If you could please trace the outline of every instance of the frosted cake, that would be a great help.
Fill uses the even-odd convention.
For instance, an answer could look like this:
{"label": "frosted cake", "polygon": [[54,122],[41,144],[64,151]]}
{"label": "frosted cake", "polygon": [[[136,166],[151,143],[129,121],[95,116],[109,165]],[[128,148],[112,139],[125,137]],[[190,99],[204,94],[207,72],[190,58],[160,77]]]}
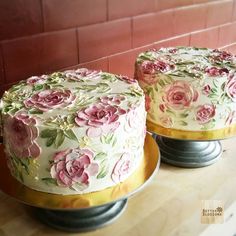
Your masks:
{"label": "frosted cake", "polygon": [[236,123],[236,57],[228,52],[204,48],[186,47],[173,47],[169,48],[161,48],[159,51],[154,49],[140,54],[136,61],[135,76],[146,95],[146,108],[148,112],[147,120],[163,127],[181,130],[199,131],[206,130],[212,130],[224,128]]}
{"label": "frosted cake", "polygon": [[65,195],[72,194],[79,194],[102,190],[115,185],[123,181],[131,175],[139,165],[143,156],[146,117],[144,95],[136,80],[123,76],[119,76],[99,71],[93,71],[84,69],[70,70],[49,75],[34,76],[13,86],[4,93],[1,103],[2,108],[3,138],[9,167],[13,176],[19,181],[30,188],[40,191]]}

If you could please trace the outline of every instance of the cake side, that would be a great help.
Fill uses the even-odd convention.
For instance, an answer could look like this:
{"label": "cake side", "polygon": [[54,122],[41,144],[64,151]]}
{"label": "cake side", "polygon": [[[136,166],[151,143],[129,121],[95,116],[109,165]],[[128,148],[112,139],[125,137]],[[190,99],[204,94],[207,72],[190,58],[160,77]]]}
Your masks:
{"label": "cake side", "polygon": [[137,82],[126,77],[118,76],[112,74],[84,69],[79,69],[75,71],[68,71],[30,78],[14,86],[4,94],[2,100],[3,110],[4,144],[11,173],[23,184],[33,189],[49,193],[64,194],[78,194],[98,191],[122,182],[135,171],[142,159],[145,134],[145,126],[146,114],[144,106],[144,95]]}
{"label": "cake side", "polygon": [[168,128],[180,130],[199,131],[221,129],[236,123],[236,57],[229,53],[222,51],[204,48],[184,47],[173,47],[169,48],[162,48],[159,50],[150,50],[139,55],[136,61],[135,70],[135,77],[144,91],[146,98],[147,120],[155,124]]}

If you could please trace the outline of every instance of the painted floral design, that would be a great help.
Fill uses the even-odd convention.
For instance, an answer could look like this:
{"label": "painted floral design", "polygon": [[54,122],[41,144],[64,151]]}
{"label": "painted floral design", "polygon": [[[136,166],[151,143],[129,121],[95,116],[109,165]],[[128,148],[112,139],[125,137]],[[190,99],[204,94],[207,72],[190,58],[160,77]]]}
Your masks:
{"label": "painted floral design", "polygon": [[45,75],[41,76],[33,76],[27,79],[26,82],[26,83],[30,85],[43,84],[45,83],[47,76]]}
{"label": "painted floral design", "polygon": [[176,80],[173,84],[167,85],[164,90],[163,101],[166,102],[166,105],[173,108],[174,109],[179,110],[187,108],[191,106],[193,102],[196,102],[199,96],[197,90],[194,89],[188,82],[181,80]]}
{"label": "painted floral design", "polygon": [[215,112],[215,106],[211,104],[206,104],[198,106],[195,113],[196,117],[196,119],[199,123],[200,124],[205,124],[209,122],[214,118],[216,110]]}
{"label": "painted floral design", "polygon": [[205,69],[205,72],[210,76],[220,76],[227,75],[229,72],[230,71],[226,68],[225,68],[209,67]]}
{"label": "painted floral design", "polygon": [[138,81],[135,79],[127,76],[119,75],[121,76],[117,76],[117,78],[130,84],[136,83]]}
{"label": "painted floral design", "polygon": [[211,90],[211,86],[208,84],[204,86],[202,92],[203,94],[208,96],[209,95]]}
{"label": "painted floral design", "polygon": [[214,49],[213,52],[216,53],[216,57],[215,55],[214,58],[215,60],[224,61],[230,61],[232,59],[233,55],[230,53],[225,51],[221,51],[217,49]]}
{"label": "painted floral design", "polygon": [[227,81],[225,88],[227,95],[231,98],[233,102],[236,102],[236,76],[232,77]]}
{"label": "painted floral design", "polygon": [[225,124],[226,125],[231,125],[236,119],[236,111],[233,111],[229,112],[229,113],[226,119]]}
{"label": "painted floral design", "polygon": [[81,69],[73,70],[69,70],[65,71],[65,76],[71,80],[79,81],[83,78],[87,77],[95,79],[97,78],[98,80],[99,76],[98,75],[102,72],[100,71],[92,70],[85,68],[79,68]]}
{"label": "painted floral design", "polygon": [[34,125],[38,122],[35,118],[31,117],[25,113],[21,112],[19,112],[13,117],[8,116],[5,121],[4,126],[4,132],[5,138],[7,145],[17,158],[27,158],[29,157],[36,158],[40,155],[41,151],[41,147],[37,144],[36,139],[37,139],[39,134],[38,131],[37,127]]}
{"label": "painted floral design", "polygon": [[113,169],[111,177],[112,179],[115,183],[119,183],[123,181],[127,178],[130,173],[133,166],[132,159],[132,157],[130,153],[124,153],[115,165],[114,169]]}
{"label": "painted floral design", "polygon": [[126,111],[122,109],[117,106],[106,105],[101,103],[98,103],[98,104],[90,106],[81,110],[81,111],[77,112],[76,116],[75,121],[77,125],[82,127],[85,126],[90,126],[87,130],[87,135],[90,137],[97,137],[103,135],[101,134],[106,134],[118,128],[120,124],[118,120],[120,115],[122,115],[126,113]]}
{"label": "painted floral design", "polygon": [[164,115],[160,117],[160,121],[163,126],[167,128],[171,128],[173,125],[174,124],[172,118],[171,117],[167,115]]}
{"label": "painted floral design", "polygon": [[117,95],[113,96],[104,96],[100,98],[101,103],[105,104],[106,105],[120,105],[123,100],[124,102],[125,98],[125,97],[121,95]]}
{"label": "painted floral design", "polygon": [[150,110],[151,106],[151,99],[149,95],[145,94],[145,110],[148,111]]}
{"label": "painted floral design", "polygon": [[81,188],[85,188],[89,186],[91,176],[95,176],[98,172],[99,167],[97,163],[92,162],[94,155],[92,151],[87,149],[68,149],[63,151],[57,152],[53,157],[53,163],[50,172],[52,178],[56,180],[58,185],[64,187],[70,187],[74,185],[74,184],[78,184]]}
{"label": "painted floral design", "polygon": [[47,90],[41,91],[35,94],[31,97],[27,99],[26,99],[24,103],[27,108],[33,107],[45,112],[50,110],[52,109],[65,107],[69,105],[75,100],[76,96],[72,94],[73,93],[69,90],[60,90],[50,89],[52,90]]}

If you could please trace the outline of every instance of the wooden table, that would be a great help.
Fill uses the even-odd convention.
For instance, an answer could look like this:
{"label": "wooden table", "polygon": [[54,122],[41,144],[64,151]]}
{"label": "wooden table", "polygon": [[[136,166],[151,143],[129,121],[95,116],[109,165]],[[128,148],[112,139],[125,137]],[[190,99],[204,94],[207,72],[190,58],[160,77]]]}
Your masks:
{"label": "wooden table", "polygon": [[[151,183],[145,189],[129,199],[127,208],[120,218],[110,225],[92,232],[79,234],[77,235],[96,236],[116,236],[120,235],[135,236],[199,236],[215,236],[219,235],[230,236],[236,235],[236,138],[221,141],[224,151],[222,157],[217,163],[207,167],[196,169],[189,169],[179,168],[168,165],[162,163],[159,171]],[[28,208],[12,199],[0,192],[0,236],[45,236],[50,235],[65,236],[70,234],[58,231],[50,228],[42,224],[33,218],[29,213]],[[201,224],[201,200],[220,200],[224,203],[225,211],[224,220],[226,221],[222,224]]]}

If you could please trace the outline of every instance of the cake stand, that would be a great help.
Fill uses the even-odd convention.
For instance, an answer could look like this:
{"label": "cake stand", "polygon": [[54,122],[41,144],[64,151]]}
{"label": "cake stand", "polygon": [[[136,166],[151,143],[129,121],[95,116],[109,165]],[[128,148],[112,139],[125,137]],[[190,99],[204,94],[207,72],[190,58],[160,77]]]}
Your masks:
{"label": "cake stand", "polygon": [[205,131],[187,131],[177,130],[169,128],[165,128],[161,126],[155,124],[147,120],[147,130],[152,133],[160,149],[162,161],[169,164],[180,167],[187,167],[191,168],[202,167],[210,165],[214,163],[218,160],[222,153],[222,149],[221,145],[220,140],[232,137],[236,135],[236,125],[233,125],[227,128],[215,130]]}
{"label": "cake stand", "polygon": [[1,158],[0,159],[0,189],[6,194],[19,201],[24,204],[31,206],[33,215],[37,217],[42,222],[50,226],[64,231],[75,232],[84,232],[97,229],[113,222],[124,212],[128,198],[145,187],[153,177],[159,168],[160,162],[160,157],[159,150],[154,139],[153,139],[151,135],[147,134],[144,147],[144,156],[138,169],[126,180],[122,183],[110,188],[100,191],[87,194],[73,195],[61,195],[44,193],[30,189],[19,182],[12,177],[6,165],[3,148],[0,149]]}

